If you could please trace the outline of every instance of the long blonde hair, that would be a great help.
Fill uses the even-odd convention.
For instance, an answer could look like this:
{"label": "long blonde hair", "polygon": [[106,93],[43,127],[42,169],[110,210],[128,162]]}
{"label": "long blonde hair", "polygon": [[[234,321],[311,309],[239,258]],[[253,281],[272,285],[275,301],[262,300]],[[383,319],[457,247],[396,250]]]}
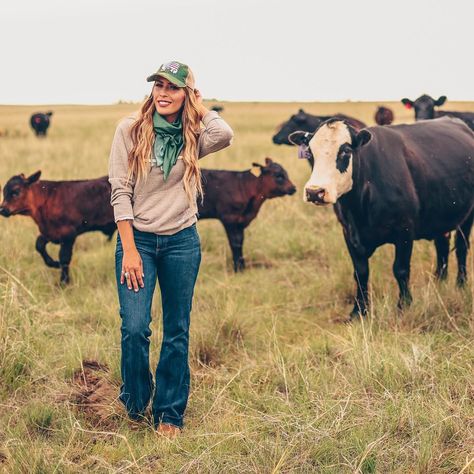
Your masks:
{"label": "long blonde hair", "polygon": [[[203,193],[200,170],[198,160],[198,152],[197,147],[200,130],[200,119],[197,106],[197,99],[193,89],[186,87],[184,105],[182,112],[182,117],[184,148],[182,153],[185,170],[183,179],[184,189],[191,204],[197,195],[202,197]],[[153,126],[153,115],[155,108],[152,92],[141,106],[138,117],[131,127],[132,148],[129,155],[128,178],[133,177],[137,182],[147,177],[150,168],[149,163],[155,138]]]}

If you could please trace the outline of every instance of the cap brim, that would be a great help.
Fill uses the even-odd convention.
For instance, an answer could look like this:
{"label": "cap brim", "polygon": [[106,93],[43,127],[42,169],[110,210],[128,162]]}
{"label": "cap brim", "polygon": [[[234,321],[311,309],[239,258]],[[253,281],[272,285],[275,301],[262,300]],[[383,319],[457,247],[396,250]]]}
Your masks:
{"label": "cap brim", "polygon": [[147,82],[154,82],[160,77],[162,77],[168,80],[175,85],[182,88],[186,87],[185,83],[181,81],[171,74],[164,72],[159,72],[161,73],[156,73],[152,75],[147,78]]}

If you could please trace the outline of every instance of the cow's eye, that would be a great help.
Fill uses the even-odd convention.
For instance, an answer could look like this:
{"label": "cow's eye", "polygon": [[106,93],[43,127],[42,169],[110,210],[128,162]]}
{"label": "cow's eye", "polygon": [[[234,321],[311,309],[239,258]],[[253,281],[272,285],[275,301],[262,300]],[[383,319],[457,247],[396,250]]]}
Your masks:
{"label": "cow's eye", "polygon": [[18,197],[20,193],[20,191],[18,190],[14,190],[11,192],[11,196],[14,197]]}
{"label": "cow's eye", "polygon": [[336,166],[338,170],[342,173],[346,172],[352,155],[350,154],[352,153],[347,150],[342,150],[338,156],[336,162]]}

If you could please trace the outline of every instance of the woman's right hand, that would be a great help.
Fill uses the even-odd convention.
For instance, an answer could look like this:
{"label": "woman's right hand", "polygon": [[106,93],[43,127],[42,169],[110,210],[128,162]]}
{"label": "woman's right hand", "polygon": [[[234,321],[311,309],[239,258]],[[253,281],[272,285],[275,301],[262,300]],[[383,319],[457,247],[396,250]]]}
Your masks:
{"label": "woman's right hand", "polygon": [[141,257],[139,253],[136,248],[128,250],[123,252],[122,268],[120,282],[122,284],[126,281],[128,289],[132,289],[132,286],[135,292],[138,292],[140,287],[142,288],[144,287],[144,283],[143,279],[144,275],[143,270],[143,265]]}

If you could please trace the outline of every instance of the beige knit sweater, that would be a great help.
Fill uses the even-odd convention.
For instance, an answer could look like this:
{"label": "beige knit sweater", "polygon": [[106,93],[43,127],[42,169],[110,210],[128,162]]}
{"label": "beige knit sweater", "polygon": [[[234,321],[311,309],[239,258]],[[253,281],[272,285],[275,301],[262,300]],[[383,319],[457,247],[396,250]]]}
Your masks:
{"label": "beige knit sweater", "polygon": [[[135,117],[127,117],[120,122],[116,130],[111,149],[109,164],[109,181],[111,185],[111,203],[114,209],[115,222],[122,220],[133,220],[133,225],[137,230],[166,235],[171,235],[195,223],[197,219],[197,204],[195,199],[190,203],[184,188],[183,181],[185,166],[180,156],[165,182],[163,178],[163,172],[159,167],[151,166],[147,178],[136,183],[131,179],[127,184],[128,158],[132,145],[130,133],[130,128],[134,121]],[[200,158],[229,146],[233,137],[233,131],[225,121],[215,111],[210,111],[201,119],[204,126],[199,137],[198,146],[198,154]]]}

